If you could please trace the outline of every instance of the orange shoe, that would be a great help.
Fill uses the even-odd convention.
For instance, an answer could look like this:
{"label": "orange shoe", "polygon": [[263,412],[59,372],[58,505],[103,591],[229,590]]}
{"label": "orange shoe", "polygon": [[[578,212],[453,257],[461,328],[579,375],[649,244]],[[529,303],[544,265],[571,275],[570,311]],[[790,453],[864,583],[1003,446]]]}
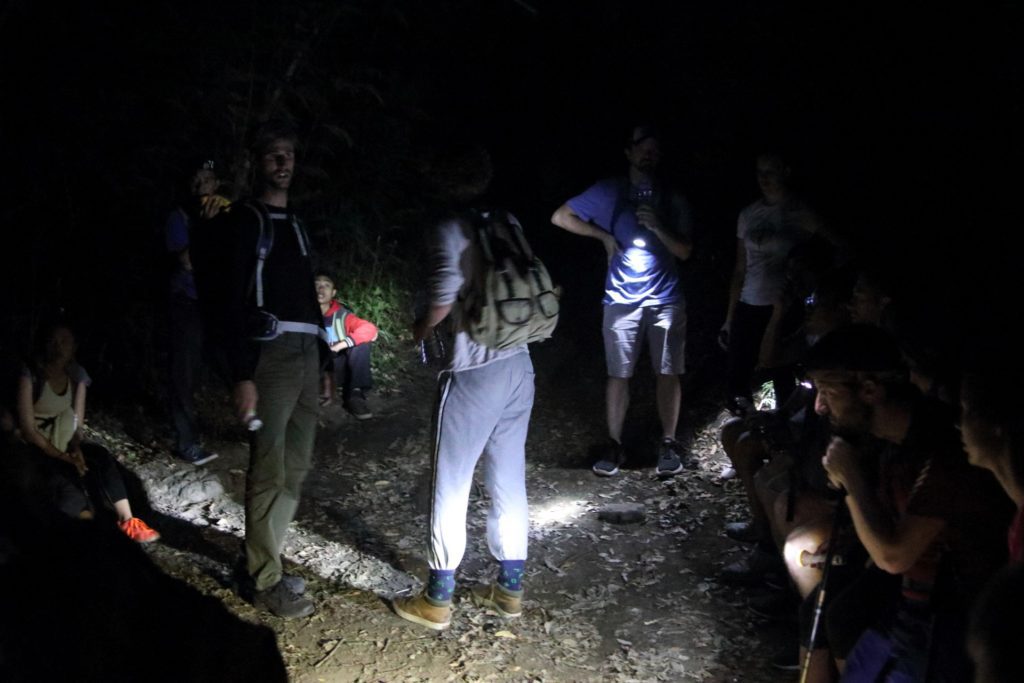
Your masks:
{"label": "orange shoe", "polygon": [[139,518],[132,517],[127,520],[118,522],[118,527],[132,540],[142,544],[148,543],[156,541],[160,538],[160,534],[154,530]]}

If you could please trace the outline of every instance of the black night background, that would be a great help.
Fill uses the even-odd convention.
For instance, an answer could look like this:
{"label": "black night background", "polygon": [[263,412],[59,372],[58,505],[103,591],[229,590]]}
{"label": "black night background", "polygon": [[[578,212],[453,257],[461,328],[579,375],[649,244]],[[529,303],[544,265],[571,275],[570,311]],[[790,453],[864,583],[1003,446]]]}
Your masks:
{"label": "black night background", "polygon": [[138,345],[162,285],[154,276],[154,236],[181,189],[183,169],[199,157],[211,156],[236,169],[247,137],[259,120],[272,116],[293,120],[305,146],[299,199],[322,241],[366,254],[380,243],[404,255],[430,223],[431,193],[426,159],[455,132],[488,145],[496,165],[494,200],[524,215],[532,238],[550,242],[556,269],[572,295],[579,268],[600,267],[598,250],[556,232],[546,219],[559,203],[602,175],[621,171],[620,130],[634,119],[655,120],[669,133],[668,171],[699,212],[698,254],[707,276],[687,298],[723,309],[737,211],[756,195],[751,162],[760,149],[782,149],[791,158],[802,193],[854,244],[925,281],[920,296],[932,299],[1001,267],[1012,250],[1020,110],[1019,7],[1014,3],[958,4],[942,12],[883,3],[852,6],[798,2],[650,3],[493,0],[488,2],[324,2],[43,4],[13,1],[3,7],[3,147],[6,151],[4,345],[23,344],[32,321],[61,306],[81,320],[90,337],[129,333]]}
{"label": "black night background", "polygon": [[1019,319],[1021,136],[1021,5],[1015,0],[952,4],[743,0],[657,2],[637,0],[240,0],[69,3],[8,0],[0,4],[0,136],[5,190],[0,208],[0,357],[6,367],[25,353],[36,324],[61,310],[74,322],[81,358],[95,381],[90,404],[163,421],[165,261],[160,233],[198,159],[215,158],[232,200],[247,193],[246,146],[258,125],[269,119],[290,121],[301,143],[293,197],[325,266],[348,277],[349,297],[383,321],[380,366],[397,378],[411,356],[408,327],[422,282],[425,236],[445,207],[431,161],[453,143],[480,142],[491,152],[496,175],[487,201],[513,210],[565,293],[559,335],[600,355],[598,326],[604,259],[600,246],[550,225],[552,211],[599,178],[623,172],[622,132],[635,121],[654,121],[666,135],[665,173],[690,200],[696,215],[695,253],[685,270],[693,389],[720,399],[723,358],[714,341],[725,312],[734,254],[737,212],[758,196],[753,160],[762,150],[779,150],[792,162],[796,188],[846,242],[849,257],[881,263],[919,310],[921,324],[954,353],[967,333],[1001,334]]}

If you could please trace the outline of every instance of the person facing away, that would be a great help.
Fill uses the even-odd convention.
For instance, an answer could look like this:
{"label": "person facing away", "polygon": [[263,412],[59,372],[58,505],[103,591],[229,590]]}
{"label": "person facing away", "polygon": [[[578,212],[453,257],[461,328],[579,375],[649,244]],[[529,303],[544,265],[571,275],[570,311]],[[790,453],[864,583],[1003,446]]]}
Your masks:
{"label": "person facing away", "polygon": [[662,431],[656,470],[660,476],[671,476],[696,466],[696,461],[675,440],[682,397],[679,376],[685,372],[686,310],[678,262],[689,258],[691,251],[692,216],[686,199],[670,190],[660,179],[661,144],[657,130],[644,124],[631,128],[623,149],[628,166],[626,178],[602,179],[558,208],[551,218],[553,224],[572,233],[601,241],[608,258],[602,324],[607,371],[606,402],[608,442],[604,453],[591,469],[599,476],[615,476],[626,458],[621,436],[630,399],[629,386],[643,346],[647,342],[656,379],[656,403]]}
{"label": "person facing away", "polygon": [[[467,331],[466,295],[481,275],[483,256],[473,229],[475,215],[487,220],[492,213],[464,212],[439,223],[431,247],[430,304],[424,316],[414,322],[413,335],[416,343],[427,337],[437,325],[451,315],[456,332],[450,364],[439,376],[432,468],[432,491],[429,515],[430,539],[428,550],[429,575],[425,591],[413,597],[395,599],[392,604],[397,616],[434,630],[446,629],[450,624],[456,572],[466,549],[466,516],[475,466],[482,456],[484,481],[492,502],[487,519],[487,539],[490,552],[498,564],[496,581],[472,588],[472,601],[508,619],[521,615],[529,522],[525,478],[525,444],[534,397],[534,371],[526,344],[498,350],[477,343]],[[466,206],[484,192],[492,176],[489,156],[480,147],[452,152],[450,171],[458,178],[455,200]],[[516,219],[507,213],[501,216],[511,223]]]}
{"label": "person facing away", "polygon": [[329,405],[336,397],[337,389],[341,389],[344,408],[359,421],[374,417],[366,398],[366,392],[372,388],[371,351],[379,331],[376,325],[357,316],[344,304],[337,299],[337,291],[333,278],[325,273],[318,273],[315,279],[316,294],[331,355],[323,376],[322,386],[321,405]]}
{"label": "person facing away", "polygon": [[237,417],[250,427],[250,462],[246,477],[245,570],[254,605],[288,619],[312,614],[314,604],[300,593],[305,589],[301,578],[283,573],[281,554],[289,526],[298,507],[302,485],[311,467],[318,413],[321,318],[313,285],[314,277],[308,236],[289,205],[289,194],[296,168],[296,140],[291,131],[269,126],[259,133],[253,147],[255,175],[254,197],[234,205],[226,217],[229,248],[224,260],[224,337]]}
{"label": "person facing away", "polygon": [[194,395],[202,364],[204,337],[190,248],[194,231],[206,228],[204,224],[228,206],[228,200],[217,194],[220,184],[213,160],[204,160],[189,179],[189,197],[169,215],[164,226],[165,247],[175,262],[169,285],[168,315],[169,319],[169,379],[168,390],[172,423],[175,433],[175,454],[184,461],[197,466],[205,464],[218,457],[216,453],[205,450],[200,443]]}

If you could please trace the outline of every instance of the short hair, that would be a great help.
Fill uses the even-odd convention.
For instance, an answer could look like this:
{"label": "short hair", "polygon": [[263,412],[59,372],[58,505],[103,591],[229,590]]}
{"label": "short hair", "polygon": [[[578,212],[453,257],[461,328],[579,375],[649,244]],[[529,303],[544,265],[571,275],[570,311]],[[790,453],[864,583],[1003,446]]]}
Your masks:
{"label": "short hair", "polygon": [[827,334],[808,351],[802,363],[805,372],[854,372],[883,375],[890,380],[909,381],[909,370],[897,343],[887,332],[878,327],[864,324],[850,324],[837,329]]}
{"label": "short hair", "polygon": [[626,132],[625,139],[625,143],[627,147],[631,147],[648,139],[653,139],[660,142],[662,141],[662,137],[658,128],[651,123],[643,122],[638,122],[630,126]]}
{"label": "short hair", "polygon": [[284,122],[276,121],[271,121],[262,125],[255,133],[250,148],[250,152],[256,157],[260,156],[277,140],[287,140],[297,147],[298,143],[298,138],[293,127]]}
{"label": "short hair", "polygon": [[334,277],[330,274],[324,271],[315,272],[314,281],[322,279],[329,281],[336,290],[337,286],[337,282]]}
{"label": "short hair", "polygon": [[445,200],[463,204],[476,200],[486,192],[493,178],[494,170],[490,154],[484,146],[475,142],[460,140],[454,140],[435,156],[431,163],[431,174],[433,182]]}

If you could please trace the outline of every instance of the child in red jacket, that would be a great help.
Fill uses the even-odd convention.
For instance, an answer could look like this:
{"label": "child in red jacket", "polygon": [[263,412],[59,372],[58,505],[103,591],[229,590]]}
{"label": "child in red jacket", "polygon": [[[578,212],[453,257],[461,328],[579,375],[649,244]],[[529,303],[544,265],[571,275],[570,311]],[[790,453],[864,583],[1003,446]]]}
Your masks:
{"label": "child in red jacket", "polygon": [[337,292],[333,279],[322,272],[315,277],[315,288],[332,356],[331,364],[323,373],[321,405],[329,405],[336,395],[338,386],[342,388],[343,407],[358,420],[365,420],[373,417],[366,400],[365,392],[372,387],[372,381],[370,357],[372,346],[378,335],[378,328],[372,323],[358,317],[336,298]]}

